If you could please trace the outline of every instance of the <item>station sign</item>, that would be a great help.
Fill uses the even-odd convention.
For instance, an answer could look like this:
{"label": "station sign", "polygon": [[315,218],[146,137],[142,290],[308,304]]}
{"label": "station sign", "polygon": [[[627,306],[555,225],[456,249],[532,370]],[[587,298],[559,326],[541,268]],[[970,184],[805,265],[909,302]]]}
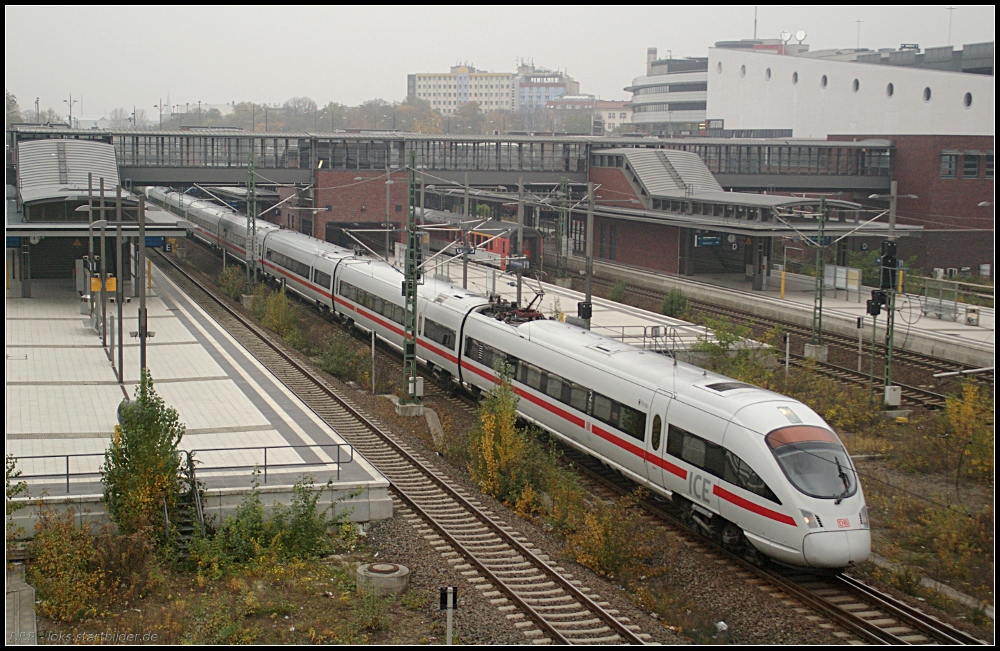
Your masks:
{"label": "station sign", "polygon": [[471,255],[475,253],[475,247],[465,247],[459,246],[454,249],[457,255],[469,254]]}
{"label": "station sign", "polygon": [[160,248],[164,247],[165,243],[165,237],[159,236],[145,236],[145,247],[150,248]]}
{"label": "station sign", "polygon": [[20,247],[21,243],[21,238],[16,236],[6,236],[6,248],[15,248]]}
{"label": "station sign", "polygon": [[696,235],[695,246],[697,248],[703,247],[720,246],[722,242],[722,236]]}
{"label": "station sign", "polygon": [[523,270],[529,268],[529,261],[526,259],[508,259],[507,264],[507,269],[518,270]]}

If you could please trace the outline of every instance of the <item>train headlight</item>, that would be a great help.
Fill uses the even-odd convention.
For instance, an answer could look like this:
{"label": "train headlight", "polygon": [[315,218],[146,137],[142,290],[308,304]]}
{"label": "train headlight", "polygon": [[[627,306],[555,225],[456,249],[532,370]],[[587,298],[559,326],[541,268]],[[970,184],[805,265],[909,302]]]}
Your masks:
{"label": "train headlight", "polygon": [[800,509],[800,513],[802,514],[803,521],[809,529],[815,529],[822,528],[822,523],[818,517],[812,512]]}
{"label": "train headlight", "polygon": [[869,516],[867,507],[865,504],[862,508],[859,515],[860,519],[860,523],[863,528],[868,529],[869,527]]}

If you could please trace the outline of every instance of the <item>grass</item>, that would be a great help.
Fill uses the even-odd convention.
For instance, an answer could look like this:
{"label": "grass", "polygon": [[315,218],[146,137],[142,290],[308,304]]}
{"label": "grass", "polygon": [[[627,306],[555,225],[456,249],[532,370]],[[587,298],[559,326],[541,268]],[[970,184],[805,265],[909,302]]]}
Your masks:
{"label": "grass", "polygon": [[[432,623],[417,609],[396,606],[397,598],[370,598],[357,596],[353,577],[356,564],[367,559],[368,553],[362,552],[339,560],[282,562],[261,572],[243,572],[218,581],[200,581],[196,574],[167,572],[155,590],[142,600],[127,607],[76,622],[65,622],[40,616],[38,620],[39,639],[44,640],[90,635],[96,636],[110,631],[148,635],[146,642],[160,644],[324,644],[417,643],[436,634]],[[398,601],[427,604],[427,595],[405,593]]]}

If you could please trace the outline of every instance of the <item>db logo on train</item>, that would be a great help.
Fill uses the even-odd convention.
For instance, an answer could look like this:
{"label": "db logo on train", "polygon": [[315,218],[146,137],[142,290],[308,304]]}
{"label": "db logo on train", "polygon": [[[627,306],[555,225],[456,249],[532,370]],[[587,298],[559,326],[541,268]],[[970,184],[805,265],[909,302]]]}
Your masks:
{"label": "db logo on train", "polygon": [[848,528],[850,527],[850,523],[849,519],[845,518],[838,518],[837,521],[838,528]]}

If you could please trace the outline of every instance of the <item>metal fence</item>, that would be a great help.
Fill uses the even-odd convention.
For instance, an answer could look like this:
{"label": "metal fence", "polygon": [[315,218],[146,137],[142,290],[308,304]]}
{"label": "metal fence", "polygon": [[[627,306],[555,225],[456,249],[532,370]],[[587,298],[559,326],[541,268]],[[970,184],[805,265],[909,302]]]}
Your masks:
{"label": "metal fence", "polygon": [[[260,469],[266,485],[269,473],[279,469],[314,466],[336,466],[336,480],[340,479],[341,465],[353,462],[353,446],[346,444],[314,444],[309,445],[260,446],[187,450],[178,450],[178,455],[190,455],[198,466],[198,471],[204,477],[205,473]],[[23,473],[16,478],[20,481],[54,479],[64,480],[67,494],[71,493],[71,479],[100,478],[100,462],[105,456],[104,452],[52,455],[32,455],[17,458],[17,466]],[[304,459],[295,450],[312,450],[316,457],[315,461]],[[213,457],[218,459],[222,465],[210,464]],[[24,474],[29,469],[42,471]]]}

